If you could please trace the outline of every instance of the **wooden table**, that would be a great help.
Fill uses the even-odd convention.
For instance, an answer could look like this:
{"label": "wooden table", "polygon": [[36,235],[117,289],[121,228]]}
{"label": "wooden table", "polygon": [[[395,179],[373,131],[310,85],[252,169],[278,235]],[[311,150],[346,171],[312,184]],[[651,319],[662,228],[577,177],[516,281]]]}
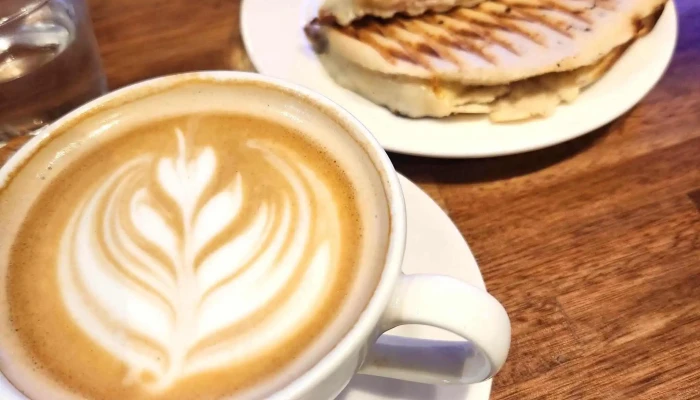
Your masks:
{"label": "wooden table", "polygon": [[[601,130],[565,144],[532,153],[492,159],[450,161],[391,155],[398,170],[419,184],[449,213],[465,236],[478,260],[490,291],[504,303],[512,319],[513,341],[508,363],[494,381],[493,399],[700,399],[700,1],[678,0],[681,33],[674,61],[658,87],[632,111]],[[227,68],[232,65],[248,67],[238,31],[238,0],[90,0],[92,15],[110,87],[115,88],[149,77],[190,70]],[[0,164],[18,146],[17,142],[0,153]]]}

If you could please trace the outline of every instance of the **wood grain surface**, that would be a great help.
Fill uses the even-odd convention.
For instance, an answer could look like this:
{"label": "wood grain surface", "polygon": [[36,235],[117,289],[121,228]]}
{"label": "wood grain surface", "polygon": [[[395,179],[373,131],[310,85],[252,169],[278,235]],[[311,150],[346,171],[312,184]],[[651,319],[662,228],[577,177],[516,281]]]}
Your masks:
{"label": "wood grain surface", "polygon": [[[680,17],[680,38],[672,65],[659,85],[633,110],[605,128],[565,144],[532,153],[491,159],[450,161],[391,155],[397,169],[419,184],[449,213],[465,236],[478,260],[490,291],[504,303],[512,319],[513,345],[507,365],[494,380],[493,399],[700,399],[700,0],[677,0]],[[91,11],[111,89],[147,78],[170,73],[202,69],[251,68],[241,44],[238,27],[239,1],[233,0],[90,0]],[[0,164],[22,143],[17,142],[0,151]]]}

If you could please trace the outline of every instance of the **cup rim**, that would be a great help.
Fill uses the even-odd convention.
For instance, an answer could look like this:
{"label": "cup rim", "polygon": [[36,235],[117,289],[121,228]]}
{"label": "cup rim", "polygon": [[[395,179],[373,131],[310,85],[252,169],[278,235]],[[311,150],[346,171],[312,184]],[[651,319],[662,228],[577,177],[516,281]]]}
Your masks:
{"label": "cup rim", "polygon": [[[189,80],[195,81],[199,80],[218,81],[230,83],[261,83],[288,94],[317,108],[339,122],[368,155],[381,180],[387,201],[390,219],[389,237],[383,269],[375,290],[353,326],[320,361],[290,383],[271,396],[269,400],[280,400],[297,399],[306,394],[338,368],[372,335],[388,304],[400,275],[406,240],[406,216],[404,198],[397,174],[387,154],[373,135],[361,122],[342,107],[324,96],[299,85],[259,74],[239,71],[214,70],[174,74],[149,79],[131,84],[90,101],[41,129],[40,133],[26,144],[0,168],[0,190],[5,185],[9,177],[24,164],[25,160],[41,148],[42,143],[67,124],[104,105],[111,103],[131,92],[137,92],[145,88],[163,86]],[[1,371],[0,377],[5,378]]]}
{"label": "cup rim", "polygon": [[30,1],[18,8],[17,10],[13,11],[6,15],[0,15],[0,28],[6,25],[10,24],[15,21],[23,18],[31,14],[43,6],[51,0],[33,0],[35,1]]}

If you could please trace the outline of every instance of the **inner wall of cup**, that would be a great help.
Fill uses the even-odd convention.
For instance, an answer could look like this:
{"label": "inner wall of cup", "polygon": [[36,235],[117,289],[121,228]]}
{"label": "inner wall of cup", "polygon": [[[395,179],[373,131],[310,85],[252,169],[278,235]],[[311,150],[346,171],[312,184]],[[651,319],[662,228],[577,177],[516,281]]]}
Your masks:
{"label": "inner wall of cup", "polygon": [[[12,241],[32,203],[54,175],[61,172],[73,159],[133,127],[157,118],[200,112],[235,112],[267,118],[296,129],[324,147],[347,173],[357,190],[357,198],[362,210],[363,241],[357,280],[351,291],[350,298],[364,301],[346,301],[339,313],[358,314],[366,308],[382,276],[390,242],[392,220],[386,171],[377,166],[376,154],[371,156],[367,149],[368,143],[360,143],[364,138],[356,132],[349,133],[347,124],[304,97],[287,90],[281,90],[273,85],[256,82],[218,82],[202,80],[192,80],[163,89],[153,85],[142,85],[143,90],[121,91],[80,109],[49,127],[45,137],[33,143],[0,172],[0,293],[0,311],[7,316],[7,295],[4,282],[7,272],[7,262]],[[7,350],[17,344],[8,324],[3,324],[0,329],[4,345],[0,345],[0,364],[11,355]],[[348,329],[347,321],[339,319],[328,329],[327,337],[337,337],[340,330]],[[323,348],[323,336],[316,347]]]}

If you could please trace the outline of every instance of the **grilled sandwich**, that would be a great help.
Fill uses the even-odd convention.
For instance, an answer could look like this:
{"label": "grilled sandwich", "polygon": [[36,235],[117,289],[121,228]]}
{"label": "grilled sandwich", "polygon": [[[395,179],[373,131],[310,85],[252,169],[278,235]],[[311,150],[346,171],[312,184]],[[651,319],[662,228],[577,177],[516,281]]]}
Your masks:
{"label": "grilled sandwich", "polygon": [[347,26],[315,20],[307,26],[307,33],[328,72],[338,83],[399,114],[411,117],[442,117],[458,113],[488,113],[493,121],[509,121],[551,114],[559,103],[572,101],[582,89],[599,79],[614,63],[630,43],[654,27],[666,0],[496,0],[482,3],[472,8],[456,8],[444,13],[428,13],[415,17],[399,15],[389,19],[366,17]]}
{"label": "grilled sandwich", "polygon": [[471,7],[478,4],[484,0],[326,0],[319,11],[319,15],[322,20],[334,22],[345,26],[356,20],[366,16],[371,16],[383,18],[390,18],[397,14],[402,14],[412,16],[423,14],[428,11],[437,12],[443,12],[457,6],[467,7]]}

